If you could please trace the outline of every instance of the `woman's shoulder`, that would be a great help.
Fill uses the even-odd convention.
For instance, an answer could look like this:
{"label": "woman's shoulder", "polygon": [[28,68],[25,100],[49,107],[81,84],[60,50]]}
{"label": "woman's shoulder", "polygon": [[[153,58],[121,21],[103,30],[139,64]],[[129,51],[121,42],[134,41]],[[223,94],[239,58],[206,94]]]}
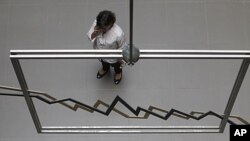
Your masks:
{"label": "woman's shoulder", "polygon": [[112,30],[114,34],[115,32],[116,36],[123,36],[124,34],[124,33],[122,29],[119,25],[115,24],[114,23]]}

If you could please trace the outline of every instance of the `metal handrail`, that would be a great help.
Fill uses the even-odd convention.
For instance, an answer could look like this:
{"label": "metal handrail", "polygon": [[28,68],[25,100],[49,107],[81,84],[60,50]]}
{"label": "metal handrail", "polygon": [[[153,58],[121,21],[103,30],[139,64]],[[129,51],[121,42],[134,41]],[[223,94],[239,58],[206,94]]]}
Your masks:
{"label": "metal handrail", "polygon": [[[140,50],[140,54],[139,58],[142,59],[250,59],[250,50]],[[11,50],[10,53],[11,53],[10,58],[23,59],[92,59],[107,58],[111,59],[116,58],[122,58],[122,50]]]}

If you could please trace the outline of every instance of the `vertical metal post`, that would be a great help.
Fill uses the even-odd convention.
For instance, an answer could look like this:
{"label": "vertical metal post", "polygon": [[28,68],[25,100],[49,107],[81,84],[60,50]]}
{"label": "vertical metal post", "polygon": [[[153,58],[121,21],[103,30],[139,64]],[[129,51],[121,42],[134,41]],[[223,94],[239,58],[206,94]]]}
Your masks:
{"label": "vertical metal post", "polygon": [[13,59],[12,57],[11,61],[13,66],[19,82],[21,88],[26,101],[28,107],[34,123],[37,131],[39,133],[41,133],[41,125],[36,111],[32,100],[30,96],[29,95],[28,87],[21,68],[20,63],[18,59]]}
{"label": "vertical metal post", "polygon": [[224,117],[221,122],[220,125],[220,131],[218,132],[223,133],[228,119],[232,110],[233,107],[238,94],[244,79],[244,78],[249,66],[249,62],[250,62],[248,59],[244,59],[242,63],[241,67],[238,73],[238,75],[235,82],[230,96],[226,107],[224,113]]}
{"label": "vertical metal post", "polygon": [[132,59],[133,49],[132,51],[133,43],[133,0],[130,0],[130,44],[129,42],[130,48],[130,60],[129,64],[132,64]]}

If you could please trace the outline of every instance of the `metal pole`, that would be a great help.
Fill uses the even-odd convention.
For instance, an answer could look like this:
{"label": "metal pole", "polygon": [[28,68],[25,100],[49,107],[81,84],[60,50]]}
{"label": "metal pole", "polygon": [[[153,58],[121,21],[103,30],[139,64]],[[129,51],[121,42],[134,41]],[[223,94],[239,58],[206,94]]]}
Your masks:
{"label": "metal pole", "polygon": [[21,88],[23,93],[28,107],[34,123],[37,131],[39,133],[41,133],[41,125],[36,111],[32,100],[30,96],[29,95],[28,87],[23,73],[21,68],[20,63],[17,59],[13,59],[12,57],[11,61],[13,66],[19,82]]}
{"label": "metal pole", "polygon": [[218,127],[214,126],[207,126],[209,127],[201,126],[191,126],[193,127],[187,126],[167,126],[169,127],[161,126],[131,126],[107,126],[109,127],[96,126],[92,128],[87,127],[89,126],[81,127],[76,127],[70,126],[72,127],[43,127],[42,129],[42,133],[55,133],[60,134],[58,133],[69,134],[78,134],[82,133],[89,134],[136,134],[163,133],[218,133],[219,130]]}
{"label": "metal pole", "polygon": [[[140,50],[140,54],[139,58],[142,59],[250,59],[250,51],[248,50]],[[98,58],[115,59],[122,58],[122,50],[11,50],[11,53],[10,58],[21,59],[100,59]]]}
{"label": "metal pole", "polygon": [[[113,59],[117,59],[122,58],[122,55],[116,54],[103,54],[105,55],[99,54],[56,54],[37,54],[33,55],[31,54],[25,55],[27,54],[24,54],[20,55],[10,55],[10,58],[19,59],[97,59],[102,58]],[[231,56],[229,53],[229,55],[203,54],[202,55],[196,54],[151,54],[141,54],[139,58],[142,59],[250,59],[250,55],[236,55],[232,54]]]}
{"label": "metal pole", "polygon": [[[250,50],[174,50],[156,49],[141,49],[140,52],[140,54],[154,55],[155,54],[169,54],[167,55],[174,54],[184,55],[187,54],[200,54],[200,55],[204,54],[219,55],[217,54],[226,55],[232,54],[237,55],[250,55]],[[59,54],[83,54],[81,55],[88,54],[121,54],[122,52],[122,50],[112,49],[104,49],[100,50],[92,49],[74,49],[76,50],[71,49],[69,50],[62,49],[58,50],[10,50],[11,55],[18,55],[27,54],[25,55],[31,54],[35,55],[36,54]]]}
{"label": "metal pole", "polygon": [[129,65],[133,64],[132,63],[132,59],[133,49],[132,51],[133,43],[133,0],[130,0],[130,44],[129,42],[130,48],[130,60]]}
{"label": "metal pole", "polygon": [[27,54],[25,55],[31,54],[35,55],[38,54],[42,55],[43,54],[87,54],[85,55],[90,54],[94,54],[101,55],[112,54],[114,55],[123,53],[122,52],[122,50],[112,49],[113,50],[109,49],[104,49],[100,50],[92,49],[93,50],[88,49],[84,50],[85,49],[78,50],[80,49],[76,50],[71,49],[69,50],[62,49],[58,50],[10,50],[11,55],[15,55],[19,54],[17,55]]}
{"label": "metal pole", "polygon": [[220,124],[220,133],[223,133],[228,119],[232,110],[234,104],[240,89],[244,79],[246,73],[248,69],[249,63],[249,59],[244,59],[243,61],[237,77],[234,85],[229,99],[226,107],[224,113],[224,117]]}

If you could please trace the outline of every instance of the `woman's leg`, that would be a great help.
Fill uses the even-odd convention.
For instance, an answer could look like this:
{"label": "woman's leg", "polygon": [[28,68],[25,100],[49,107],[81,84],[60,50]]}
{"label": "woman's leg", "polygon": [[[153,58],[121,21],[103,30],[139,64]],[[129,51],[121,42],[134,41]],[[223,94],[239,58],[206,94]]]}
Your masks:
{"label": "woman's leg", "polygon": [[99,79],[103,77],[105,75],[106,75],[110,68],[110,64],[106,62],[105,63],[102,59],[101,61],[102,65],[102,69],[99,70],[97,74],[97,79]]}
{"label": "woman's leg", "polygon": [[106,62],[105,63],[102,59],[101,61],[102,65],[103,69],[102,67],[103,71],[107,72],[105,71],[109,71],[110,67],[110,64]]}
{"label": "woman's leg", "polygon": [[115,73],[118,74],[120,74],[122,71],[121,67],[121,63],[117,62],[118,63],[113,64]]}
{"label": "woman's leg", "polygon": [[118,62],[118,63],[113,64],[115,72],[114,81],[114,82],[116,85],[119,84],[122,78],[122,74],[121,63]]}

